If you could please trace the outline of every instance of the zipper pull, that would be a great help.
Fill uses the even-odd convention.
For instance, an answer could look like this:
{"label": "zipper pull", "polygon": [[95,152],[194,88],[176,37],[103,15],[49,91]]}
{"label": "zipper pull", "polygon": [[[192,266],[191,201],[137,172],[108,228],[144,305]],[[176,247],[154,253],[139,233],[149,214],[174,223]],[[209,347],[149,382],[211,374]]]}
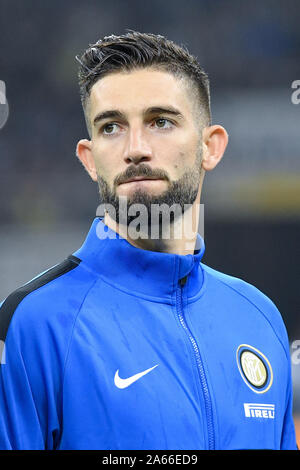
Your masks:
{"label": "zipper pull", "polygon": [[179,283],[181,287],[185,287],[184,286],[186,283],[188,275],[187,277],[187,275],[185,276],[179,280]]}

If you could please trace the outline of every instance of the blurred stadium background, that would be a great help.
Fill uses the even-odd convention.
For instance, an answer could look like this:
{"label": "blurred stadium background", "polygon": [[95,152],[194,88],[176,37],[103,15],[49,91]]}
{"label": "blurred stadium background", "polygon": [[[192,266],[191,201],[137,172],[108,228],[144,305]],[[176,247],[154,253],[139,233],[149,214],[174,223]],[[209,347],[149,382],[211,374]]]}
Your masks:
{"label": "blurred stadium background", "polygon": [[[0,245],[1,249],[0,300],[41,271],[57,263],[80,246],[95,215],[99,202],[97,186],[92,182],[75,156],[76,141],[87,135],[78,92],[75,56],[103,35],[123,33],[127,29],[158,33],[187,46],[197,57],[209,75],[211,82],[213,122],[222,124],[229,132],[229,145],[222,162],[212,173],[206,175],[202,201],[205,205],[205,231],[206,253],[203,261],[214,268],[252,283],[270,297],[281,311],[287,328],[291,344],[300,338],[299,296],[300,160],[300,106],[292,103],[292,82],[300,78],[300,3],[296,0],[270,0],[243,2],[238,0],[152,1],[55,0],[44,2],[33,0],[0,0],[0,80],[5,81],[10,113],[7,123],[0,131],[0,210],[1,216]],[[294,414],[297,427],[300,414],[300,363],[292,365],[294,393]]]}

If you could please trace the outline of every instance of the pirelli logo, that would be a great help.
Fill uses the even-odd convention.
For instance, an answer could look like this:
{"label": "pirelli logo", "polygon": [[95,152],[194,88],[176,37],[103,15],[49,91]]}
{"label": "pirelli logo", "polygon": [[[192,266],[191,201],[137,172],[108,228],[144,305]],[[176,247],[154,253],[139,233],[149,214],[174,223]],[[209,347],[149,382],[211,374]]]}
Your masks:
{"label": "pirelli logo", "polygon": [[244,407],[245,415],[248,418],[259,418],[270,419],[274,419],[275,415],[275,405],[273,404],[266,404],[248,403],[244,403]]}

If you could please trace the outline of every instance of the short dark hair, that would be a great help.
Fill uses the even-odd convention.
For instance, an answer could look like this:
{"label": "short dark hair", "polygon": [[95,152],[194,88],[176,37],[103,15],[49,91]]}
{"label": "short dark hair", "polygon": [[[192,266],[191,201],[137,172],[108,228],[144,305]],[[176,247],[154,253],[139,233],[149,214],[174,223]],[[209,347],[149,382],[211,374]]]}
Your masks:
{"label": "short dark hair", "polygon": [[86,110],[87,100],[90,94],[92,86],[100,79],[106,75],[120,71],[129,71],[142,68],[151,67],[171,73],[176,76],[187,78],[198,90],[200,108],[203,110],[205,125],[209,125],[211,121],[209,79],[197,60],[195,56],[191,55],[184,46],[180,46],[162,36],[148,33],[142,33],[134,31],[129,31],[128,33],[118,36],[114,35],[106,36],[88,47],[81,57],[76,56],[76,60],[80,63],[78,74],[81,101],[85,114],[88,129],[90,133],[90,125]]}

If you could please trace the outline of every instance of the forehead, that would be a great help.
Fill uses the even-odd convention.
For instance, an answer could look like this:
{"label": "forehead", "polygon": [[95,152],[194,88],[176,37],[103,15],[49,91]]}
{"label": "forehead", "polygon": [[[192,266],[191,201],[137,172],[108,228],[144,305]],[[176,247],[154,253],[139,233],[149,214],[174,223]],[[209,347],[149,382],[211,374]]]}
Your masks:
{"label": "forehead", "polygon": [[118,109],[124,112],[141,112],[146,108],[165,105],[170,105],[179,109],[183,115],[187,116],[192,113],[193,101],[189,88],[187,79],[178,77],[168,72],[148,68],[135,70],[128,72],[118,72],[107,75],[96,82],[91,89],[90,98],[90,110],[92,119],[100,111],[110,109]]}

